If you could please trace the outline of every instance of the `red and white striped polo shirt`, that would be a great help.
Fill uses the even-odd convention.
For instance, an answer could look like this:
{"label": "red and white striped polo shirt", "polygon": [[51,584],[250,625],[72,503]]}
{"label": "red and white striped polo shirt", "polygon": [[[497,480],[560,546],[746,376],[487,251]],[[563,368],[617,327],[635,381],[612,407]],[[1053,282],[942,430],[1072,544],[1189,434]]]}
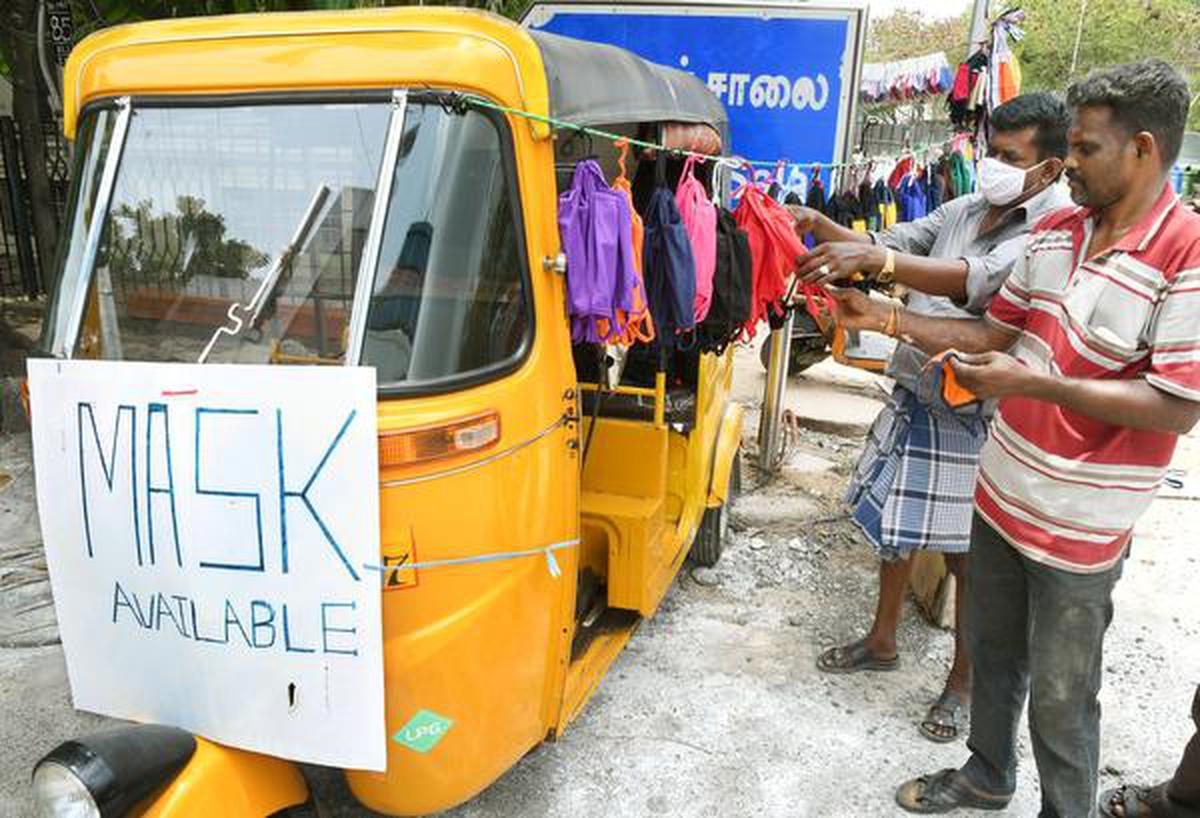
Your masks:
{"label": "red and white striped polo shirt", "polygon": [[[1021,333],[1011,352],[1021,361],[1044,372],[1079,379],[1144,379],[1154,387],[1189,400],[1200,401],[1200,217],[1185,208],[1168,186],[1150,214],[1110,250],[1085,261],[1094,223],[1086,208],[1070,208],[1046,216],[1032,231],[1025,253],[990,306],[986,320]],[[976,509],[1001,535],[1029,558],[1076,573],[1106,570],[1123,556],[1134,523],[1150,504],[1170,462],[1178,438],[1174,433],[1138,430],[1103,422],[1054,404],[1021,397],[1003,399],[981,456],[976,496]]]}

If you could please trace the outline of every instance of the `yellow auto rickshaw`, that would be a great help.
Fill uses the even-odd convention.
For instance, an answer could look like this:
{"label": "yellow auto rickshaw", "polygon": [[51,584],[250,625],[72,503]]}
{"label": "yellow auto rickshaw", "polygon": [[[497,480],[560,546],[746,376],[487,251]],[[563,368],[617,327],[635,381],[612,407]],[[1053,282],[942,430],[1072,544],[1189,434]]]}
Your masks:
{"label": "yellow auto rickshaw", "polygon": [[[454,720],[455,730],[424,725],[436,747],[389,741],[386,772],[345,771],[349,787],[364,805],[387,814],[421,816],[471,799],[542,741],[559,736],[582,709],[643,619],[652,616],[688,554],[709,565],[720,556],[728,503],[737,486],[743,410],[731,400],[732,354],[677,353],[669,364],[572,350],[555,200],[575,158],[592,153],[615,175],[618,147],[554,125],[560,120],[687,148],[728,148],[726,112],[698,80],[616,49],[529,31],[493,15],[460,9],[414,8],[235,16],[135,24],[93,33],[74,50],[65,69],[65,132],[74,142],[74,188],[42,341],[48,356],[143,361],[376,367],[381,522],[382,600],[387,735],[397,734],[425,707]],[[34,769],[34,792],[45,815],[258,816],[284,813],[310,799],[300,768],[288,761],[223,746],[173,728],[144,725],[65,742]],[[480,560],[425,569],[406,567],[506,553],[544,542],[572,544],[553,553],[559,576],[541,559]],[[638,195],[639,155],[627,167]]]}

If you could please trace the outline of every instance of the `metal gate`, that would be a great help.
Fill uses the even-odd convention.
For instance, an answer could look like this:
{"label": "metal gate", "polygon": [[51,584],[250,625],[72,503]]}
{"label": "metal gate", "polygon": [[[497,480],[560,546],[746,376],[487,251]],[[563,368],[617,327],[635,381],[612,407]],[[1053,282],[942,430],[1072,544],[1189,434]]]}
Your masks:
{"label": "metal gate", "polygon": [[[44,293],[46,269],[54,259],[39,259],[33,233],[33,224],[27,174],[20,148],[20,135],[11,116],[0,116],[0,297],[36,297]],[[70,182],[69,149],[56,121],[44,123],[45,156],[56,222],[61,226]]]}

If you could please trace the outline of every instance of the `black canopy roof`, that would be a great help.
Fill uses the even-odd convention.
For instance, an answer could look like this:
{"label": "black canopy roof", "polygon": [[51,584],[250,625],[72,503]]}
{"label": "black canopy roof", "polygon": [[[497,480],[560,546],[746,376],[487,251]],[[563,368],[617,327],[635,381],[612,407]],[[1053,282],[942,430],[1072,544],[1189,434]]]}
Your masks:
{"label": "black canopy roof", "polygon": [[583,126],[638,122],[677,122],[707,124],[716,130],[725,149],[729,146],[728,119],[722,103],[701,81],[688,73],[649,62],[624,49],[575,39],[531,29],[531,35],[540,49],[545,67],[549,89],[551,117]]}

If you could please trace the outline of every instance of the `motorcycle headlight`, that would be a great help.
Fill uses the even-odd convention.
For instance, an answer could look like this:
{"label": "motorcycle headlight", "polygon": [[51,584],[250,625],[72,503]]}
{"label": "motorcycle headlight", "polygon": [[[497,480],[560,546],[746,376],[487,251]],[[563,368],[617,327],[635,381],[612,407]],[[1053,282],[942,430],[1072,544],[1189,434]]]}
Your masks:
{"label": "motorcycle headlight", "polygon": [[34,800],[41,818],[100,818],[100,812],[91,793],[81,779],[64,766],[52,761],[46,761],[35,768],[32,783]]}
{"label": "motorcycle headlight", "polygon": [[195,749],[195,739],[184,730],[156,725],[139,725],[117,728],[60,744],[35,765],[32,780],[33,797],[41,818],[120,818],[155,789],[170,780],[190,759]]}

